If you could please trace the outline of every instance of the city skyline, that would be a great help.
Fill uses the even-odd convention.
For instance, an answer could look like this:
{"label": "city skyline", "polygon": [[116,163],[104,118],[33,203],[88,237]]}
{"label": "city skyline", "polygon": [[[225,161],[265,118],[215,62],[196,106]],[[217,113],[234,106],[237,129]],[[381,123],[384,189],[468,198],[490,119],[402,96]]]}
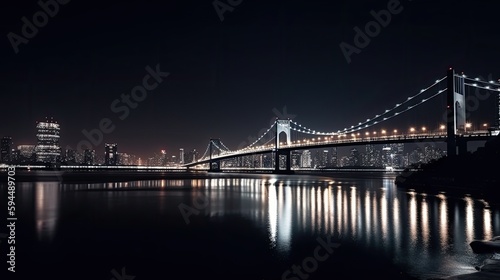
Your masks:
{"label": "city skyline", "polygon": [[[135,5],[112,2],[88,4],[61,1],[58,12],[25,43],[19,43],[17,54],[6,35],[2,46],[3,81],[0,86],[5,104],[13,104],[0,112],[0,116],[10,121],[0,123],[0,136],[11,136],[18,145],[33,142],[34,122],[48,116],[60,121],[62,145],[74,146],[86,137],[83,131],[107,130],[96,150],[101,151],[105,142],[119,142],[122,149],[130,153],[148,155],[166,148],[168,154],[181,148],[203,150],[209,138],[220,138],[231,148],[238,147],[252,139],[276,117],[290,117],[319,130],[337,130],[366,119],[405,99],[444,75],[449,65],[472,76],[496,80],[500,77],[495,59],[498,44],[490,35],[496,31],[495,14],[488,1],[458,1],[452,2],[400,1],[386,26],[382,25],[377,35],[370,38],[368,45],[359,49],[354,42],[357,28],[362,29],[388,9],[388,1],[371,1],[354,4],[347,1],[331,3],[322,1],[305,3],[257,2],[243,2],[221,18],[211,2],[202,3],[172,2]],[[43,8],[33,1],[14,2],[2,19],[2,33],[22,35],[23,17],[32,20],[35,13]],[[491,98],[478,104],[482,108],[470,116],[473,123],[491,122],[495,105]],[[439,113],[433,116],[431,123],[426,122],[427,114],[408,115],[408,123],[396,123],[386,128],[428,125],[435,127],[439,125]],[[424,111],[435,112],[443,111],[441,99]],[[354,46],[361,51],[346,56],[341,46]],[[131,99],[133,89],[139,86],[146,89],[146,93]]]}
{"label": "city skyline", "polygon": [[[166,150],[162,150],[158,153],[144,157],[118,151],[119,143],[104,143],[103,155],[91,147],[81,146],[89,149],[76,150],[69,147],[65,148],[59,145],[61,129],[56,119],[48,118],[44,121],[37,122],[36,145],[15,145],[12,137],[6,136],[1,137],[0,154],[0,163],[37,164],[90,165],[103,165],[107,166],[128,165],[169,166],[180,166],[186,163],[195,162],[200,156],[195,148],[187,152],[187,161],[185,161],[185,152],[183,148],[178,149],[178,156],[173,153],[167,154]],[[423,145],[398,143],[392,144],[360,144],[346,147],[316,148],[295,150],[290,154],[291,168],[312,168],[316,169],[344,167],[362,167],[383,168],[388,167],[403,168],[416,163],[425,163],[446,155],[438,146],[444,146],[444,143],[427,142]],[[260,154],[225,160],[222,167],[241,167],[270,168],[275,164],[272,154]],[[225,146],[220,140],[212,139],[217,142],[216,147]]]}
{"label": "city skyline", "polygon": [[144,279],[169,278],[196,279],[397,279],[500,278],[500,208],[498,163],[500,159],[500,78],[497,4],[490,0],[340,0],[284,1],[211,0],[125,1],[19,0],[6,2],[0,13],[0,105],[0,182],[3,228],[0,240],[6,273],[18,279]]}

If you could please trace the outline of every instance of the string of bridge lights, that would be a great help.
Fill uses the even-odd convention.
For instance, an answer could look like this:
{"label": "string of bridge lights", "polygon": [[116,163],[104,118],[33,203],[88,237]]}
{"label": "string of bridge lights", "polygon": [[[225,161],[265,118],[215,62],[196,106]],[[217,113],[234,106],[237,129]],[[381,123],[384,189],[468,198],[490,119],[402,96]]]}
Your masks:
{"label": "string of bridge lights", "polygon": [[[354,125],[349,128],[345,128],[336,132],[321,132],[310,129],[298,123],[291,120],[290,122],[298,127],[298,128],[291,126],[290,129],[301,133],[313,135],[324,135],[331,136],[351,133],[368,128],[387,120],[421,105],[426,102],[438,96],[447,90],[447,88],[440,90],[432,96],[423,99],[417,104],[409,106],[405,109],[383,118],[382,120],[378,121],[380,118],[393,112],[398,108],[420,96],[447,78],[448,77],[443,77],[443,78],[436,80],[435,83],[426,88],[422,89],[420,92],[413,96],[411,96],[401,103],[396,104],[392,109],[388,109],[384,112],[372,118],[370,118],[363,122],[358,123],[358,125]],[[472,83],[464,83],[464,85],[492,91],[500,91],[500,84],[492,80],[488,81],[484,81],[479,78],[470,78],[463,74],[459,75],[454,76],[474,82]],[[230,150],[222,141],[221,143],[225,150],[220,148],[217,144],[213,143],[215,147],[222,151],[228,152],[230,153],[242,151],[250,149],[269,133],[277,123],[277,119],[265,132],[252,143],[242,149],[235,151]],[[209,144],[202,158],[205,158],[211,145]],[[264,146],[275,139],[275,136],[261,146]],[[486,85],[480,85],[477,83],[488,84]]]}
{"label": "string of bridge lights", "polygon": [[[369,122],[365,122],[364,126],[358,126],[355,128],[349,129],[345,129],[336,133],[335,132],[331,133],[318,132],[312,131],[306,131],[292,127],[293,130],[303,133],[313,135],[325,135],[330,136],[341,135],[351,133],[365,129],[369,128],[375,125],[393,118],[414,108],[419,106],[428,101],[438,96],[447,90],[448,89],[444,89],[439,91],[433,95],[423,100],[417,104],[410,106],[403,110],[395,113],[391,116],[385,117],[380,121],[375,121],[370,124],[366,124]],[[294,124],[298,124],[294,122]],[[374,120],[373,118],[372,121]]]}
{"label": "string of bridge lights", "polygon": [[232,151],[221,141],[220,142],[223,147],[224,147],[226,152],[234,152]]}
{"label": "string of bridge lights", "polygon": [[272,128],[276,125],[277,121],[276,119],[275,122],[267,129],[265,133],[262,134],[259,138],[249,145],[248,146],[241,149],[239,150],[244,150],[249,149],[259,141],[268,133],[270,132]]}
{"label": "string of bridge lights", "polygon": [[[500,91],[500,78],[498,83],[493,80],[487,81],[482,80],[479,78],[473,78],[475,79],[470,78],[463,74],[461,75],[454,75],[457,77],[462,78],[465,80],[471,81],[473,83],[468,83],[464,81],[464,84],[471,87],[474,87],[491,91]],[[485,84],[487,84],[487,85],[483,85]],[[492,87],[497,87],[495,88]]]}
{"label": "string of bridge lights", "polygon": [[216,143],[212,141],[212,144],[220,151],[224,152],[226,150],[221,149]]}
{"label": "string of bridge lights", "polygon": [[[294,130],[302,133],[314,135],[326,135],[330,136],[349,133],[365,129],[379,123],[379,121],[375,121],[383,116],[387,115],[403,105],[408,102],[415,99],[420,95],[426,92],[447,78],[445,77],[438,80],[433,84],[427,88],[423,89],[417,94],[413,96],[408,97],[404,102],[396,104],[396,106],[391,109],[387,109],[384,113],[377,115],[374,118],[368,119],[364,122],[360,122],[358,125],[354,125],[349,128],[345,128],[336,132],[318,132],[314,130],[309,129],[302,125],[292,121],[292,123],[296,125],[301,128],[291,128]],[[416,107],[432,99],[448,89],[444,89],[439,91],[431,97],[425,98],[419,103],[415,105],[410,106],[406,109],[399,112],[397,112],[390,116],[384,117],[382,121],[385,121],[407,111]]]}
{"label": "string of bridge lights", "polygon": [[200,159],[199,161],[204,160],[206,157],[209,150],[210,146],[211,143],[209,141],[209,144],[208,144],[206,149],[203,155]]}
{"label": "string of bridge lights", "polygon": [[[482,83],[488,84],[494,86],[500,87],[500,78],[498,83],[493,80],[487,81],[484,81],[479,78],[473,78],[475,79],[470,78],[465,75],[461,74],[463,75],[454,75],[457,77],[474,82],[477,86],[477,82]],[[498,88],[494,90],[496,90],[500,91]],[[490,88],[489,88],[487,89],[492,89]]]}

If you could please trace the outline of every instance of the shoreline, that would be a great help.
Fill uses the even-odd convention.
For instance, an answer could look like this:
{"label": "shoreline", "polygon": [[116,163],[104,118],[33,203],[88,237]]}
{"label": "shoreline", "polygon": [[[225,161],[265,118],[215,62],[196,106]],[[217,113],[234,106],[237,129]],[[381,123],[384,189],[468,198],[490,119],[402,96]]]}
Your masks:
{"label": "shoreline", "polygon": [[[189,171],[183,170],[164,170],[160,171],[156,170],[69,170],[39,169],[31,170],[17,169],[14,177],[17,182],[41,182],[58,181],[64,183],[82,183],[105,182],[117,182],[147,180],[176,179],[202,179],[218,177],[264,176],[308,176],[331,177],[352,177],[354,173],[356,177],[365,178],[395,177],[399,172],[387,172],[379,170],[320,170],[316,171],[308,170],[295,170],[290,173],[276,174],[269,170],[253,170],[250,172],[246,172],[239,170],[230,170],[222,172],[211,172],[204,170],[193,170]],[[7,172],[0,172],[0,181],[7,181]]]}

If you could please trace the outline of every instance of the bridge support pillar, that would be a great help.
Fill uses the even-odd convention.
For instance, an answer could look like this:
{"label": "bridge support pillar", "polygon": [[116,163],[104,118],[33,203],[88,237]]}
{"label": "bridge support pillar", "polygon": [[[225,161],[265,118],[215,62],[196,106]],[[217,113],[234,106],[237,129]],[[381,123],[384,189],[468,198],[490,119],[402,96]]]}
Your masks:
{"label": "bridge support pillar", "polygon": [[446,111],[447,133],[447,154],[449,157],[453,157],[457,155],[457,136],[464,132],[466,123],[465,100],[465,86],[463,77],[455,77],[455,73],[453,68],[450,68],[447,73],[447,106]]}
{"label": "bridge support pillar", "polygon": [[210,159],[209,162],[209,172],[219,172],[221,171],[220,160],[217,160],[213,159],[214,142],[218,140],[220,143],[220,140],[216,139],[210,139],[209,154]]}
{"label": "bridge support pillar", "polygon": [[[291,145],[291,134],[290,132],[291,122],[289,119],[283,120],[278,119],[276,124],[275,139],[275,168],[273,173],[289,174],[293,173],[291,170],[291,150],[280,150],[281,143],[280,142],[280,134],[285,132],[286,138],[286,145]],[[280,168],[282,161],[283,158],[284,160],[285,169]]]}
{"label": "bridge support pillar", "polygon": [[467,152],[467,139],[464,138],[466,137],[458,137],[457,139],[458,151],[458,155],[465,155]]}

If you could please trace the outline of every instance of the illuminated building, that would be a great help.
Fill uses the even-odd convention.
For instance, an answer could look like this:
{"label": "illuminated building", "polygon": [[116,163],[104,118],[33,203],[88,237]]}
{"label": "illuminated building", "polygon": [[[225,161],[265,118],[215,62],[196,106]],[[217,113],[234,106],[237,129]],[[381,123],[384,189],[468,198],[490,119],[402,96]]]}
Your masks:
{"label": "illuminated building", "polygon": [[118,161],[117,145],[116,143],[110,144],[106,143],[105,146],[105,165],[117,165]]}
{"label": "illuminated building", "polygon": [[66,149],[65,152],[64,158],[64,162],[67,164],[76,164],[76,151],[72,149]]}
{"label": "illuminated building", "polygon": [[36,146],[34,145],[18,145],[17,148],[19,155],[18,161],[21,163],[31,163],[35,161],[36,159],[36,151],[35,153]]}
{"label": "illuminated building", "polygon": [[86,165],[94,165],[96,161],[96,155],[95,150],[85,149],[84,151],[83,164]]}
{"label": "illuminated building", "polygon": [[0,146],[0,162],[3,163],[10,163],[12,159],[11,157],[12,151],[12,138],[10,137],[4,137],[1,139]]}
{"label": "illuminated building", "polygon": [[181,164],[184,164],[184,149],[182,148],[181,147],[179,151],[180,151],[179,163]]}
{"label": "illuminated building", "polygon": [[301,159],[301,167],[304,168],[311,168],[312,160],[311,156],[311,152],[309,150],[305,150],[302,152]]}
{"label": "illuminated building", "polygon": [[60,128],[59,124],[51,119],[43,122],[37,122],[37,135],[37,144],[35,148],[36,158],[36,162],[49,163],[56,163],[60,162],[61,154],[61,149],[59,145],[60,135]]}

